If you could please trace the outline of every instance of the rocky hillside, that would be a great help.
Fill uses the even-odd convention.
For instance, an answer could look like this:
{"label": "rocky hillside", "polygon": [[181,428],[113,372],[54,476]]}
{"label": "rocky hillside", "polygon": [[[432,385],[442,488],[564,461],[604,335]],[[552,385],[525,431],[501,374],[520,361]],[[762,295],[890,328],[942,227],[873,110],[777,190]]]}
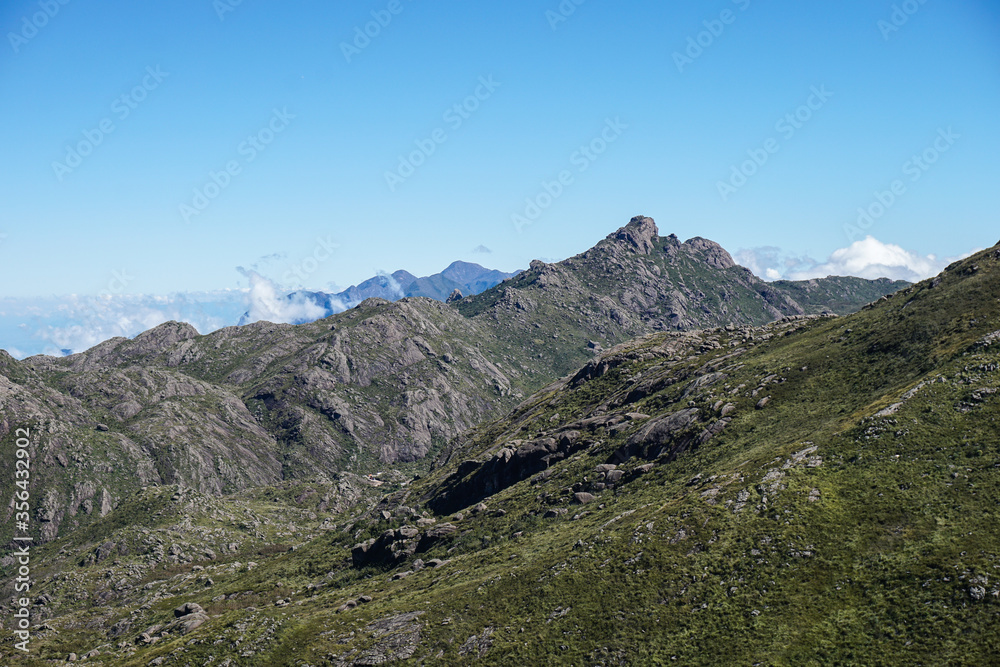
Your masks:
{"label": "rocky hillside", "polygon": [[421,299],[392,303],[372,299],[335,318],[301,326],[260,323],[199,336],[190,326],[169,322],[132,340],[112,339],[87,352],[66,358],[36,357],[18,363],[7,357],[0,379],[0,407],[4,437],[9,439],[17,426],[33,425],[38,436],[33,494],[44,540],[53,538],[63,523],[72,528],[105,513],[143,485],[174,484],[217,495],[291,479],[308,479],[327,484],[338,472],[375,473],[388,463],[416,461],[494,412],[497,401],[518,401],[519,388],[531,383],[535,376],[512,364],[499,369],[500,354],[479,347],[491,339],[491,332],[442,303]]}
{"label": "rocky hillside", "polygon": [[832,277],[802,281],[774,281],[771,285],[787,294],[809,314],[820,314],[824,312],[832,312],[839,315],[846,315],[858,311],[859,304],[872,302],[909,286],[906,281],[892,281],[886,278],[869,280],[853,277]]}
{"label": "rocky hillside", "polygon": [[[889,282],[813,282],[804,305],[735,264],[720,246],[702,239],[661,238],[652,219],[639,217],[586,253],[556,264],[533,263],[531,269],[479,295],[447,303],[419,297],[392,302],[370,298],[349,311],[312,323],[294,326],[262,322],[199,336],[191,326],[170,322],[129,340],[117,337],[80,354],[62,358],[36,356],[19,363],[7,357],[0,369],[0,437],[9,438],[17,426],[34,425],[38,437],[36,459],[43,464],[33,479],[36,514],[45,541],[106,514],[142,486],[174,484],[216,496],[292,479],[329,483],[337,473],[374,474],[393,464],[414,475],[427,468],[429,458],[465,431],[517,405],[530,393],[579,367],[604,349],[643,333],[724,325],[749,326],[818,310],[824,294],[841,310],[896,288]],[[483,275],[472,265],[448,267],[456,281]]]}
{"label": "rocky hillside", "polygon": [[[1000,302],[1000,245],[847,317],[793,315],[763,326],[731,324],[706,330],[653,333],[618,345],[524,400],[509,413],[454,440],[436,456],[435,468],[417,480],[386,480],[380,500],[352,506],[348,498],[372,492],[360,479],[342,478],[324,486],[286,485],[220,498],[169,488],[148,489],[129,497],[97,522],[40,548],[33,611],[39,630],[33,656],[38,664],[57,664],[73,653],[93,664],[345,665],[401,664],[730,665],[769,664],[988,665],[1000,650],[996,621],[1000,608],[997,419],[1000,415]],[[11,637],[4,637],[0,653],[12,656]]]}

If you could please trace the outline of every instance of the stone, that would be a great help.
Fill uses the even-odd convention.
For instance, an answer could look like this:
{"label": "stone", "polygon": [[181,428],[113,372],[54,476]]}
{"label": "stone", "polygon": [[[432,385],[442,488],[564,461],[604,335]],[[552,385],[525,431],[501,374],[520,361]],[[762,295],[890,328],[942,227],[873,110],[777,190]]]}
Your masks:
{"label": "stone", "polygon": [[458,531],[457,527],[449,523],[444,523],[430,529],[425,533],[428,538],[438,539],[449,536]]}
{"label": "stone", "polygon": [[617,241],[624,247],[639,254],[650,255],[655,248],[654,242],[659,236],[658,229],[653,219],[645,216],[634,216],[627,225],[608,237],[609,240]]}
{"label": "stone", "polygon": [[766,407],[771,401],[771,397],[765,397],[760,400],[756,405],[756,409],[760,410]]}
{"label": "stone", "polygon": [[576,492],[573,497],[575,503],[580,504],[586,504],[594,500],[596,498],[592,494],[585,492]]}
{"label": "stone", "polygon": [[175,621],[167,628],[167,632],[178,631],[180,634],[185,635],[191,632],[209,620],[208,615],[202,612],[196,612],[185,616]]}
{"label": "stone", "polygon": [[416,537],[420,531],[416,527],[410,526],[404,526],[396,530],[396,539],[410,539]]}
{"label": "stone", "polygon": [[180,618],[191,614],[204,613],[204,609],[199,605],[197,603],[187,602],[175,608],[173,613],[176,618]]}

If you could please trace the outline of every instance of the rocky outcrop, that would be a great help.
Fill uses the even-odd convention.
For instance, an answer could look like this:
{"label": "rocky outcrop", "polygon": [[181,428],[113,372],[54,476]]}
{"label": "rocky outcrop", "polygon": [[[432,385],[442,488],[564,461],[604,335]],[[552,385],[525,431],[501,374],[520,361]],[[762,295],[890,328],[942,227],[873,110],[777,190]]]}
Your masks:
{"label": "rocky outcrop", "polygon": [[683,244],[682,248],[697,255],[709,266],[716,269],[723,270],[735,267],[736,263],[727,251],[718,244],[712,241],[699,237],[694,237]]}
{"label": "rocky outcrop", "polygon": [[624,247],[639,254],[650,255],[655,247],[655,243],[659,236],[658,229],[653,219],[645,216],[637,216],[632,218],[626,226],[609,236],[607,240],[619,243]]}

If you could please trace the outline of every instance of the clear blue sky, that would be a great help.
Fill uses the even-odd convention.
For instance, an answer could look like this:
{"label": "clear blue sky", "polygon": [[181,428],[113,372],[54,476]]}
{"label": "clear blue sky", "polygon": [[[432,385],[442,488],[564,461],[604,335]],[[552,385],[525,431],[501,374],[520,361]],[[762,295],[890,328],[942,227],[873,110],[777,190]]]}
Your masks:
{"label": "clear blue sky", "polygon": [[[910,16],[890,33],[894,2],[849,0],[835,3],[745,0],[689,3],[584,1],[565,21],[552,22],[560,0],[477,2],[414,0],[349,2],[234,0],[181,0],[176,2],[8,0],[0,4],[0,157],[0,286],[7,297],[116,291],[149,294],[233,288],[247,283],[236,267],[255,267],[279,282],[319,289],[353,284],[381,270],[405,269],[424,276],[459,258],[510,271],[537,257],[554,260],[582,251],[638,213],[655,217],[663,234],[711,237],[731,250],[769,246],[823,260],[852,241],[843,229],[897,179],[906,189],[864,233],[918,254],[955,255],[996,243],[1000,129],[1000,2],[909,0]],[[573,179],[532,223],[518,228],[511,219],[565,169]],[[438,130],[445,139],[406,180],[390,189],[385,174]],[[185,221],[180,208],[232,162],[239,170],[204,210]],[[777,150],[724,202],[718,183],[767,144]],[[349,62],[342,47],[378,13],[402,8]],[[948,127],[957,136],[916,181],[905,169],[908,159],[929,149]],[[114,127],[71,172],[52,166],[101,127]],[[793,134],[775,124],[810,100],[815,108]],[[615,140],[593,162],[574,153],[603,134]],[[465,119],[447,111],[478,91],[483,98]],[[700,38],[706,46],[679,69],[675,56]],[[263,130],[263,151],[242,143]],[[833,93],[826,101],[810,97],[813,87]],[[115,284],[114,271],[126,271],[127,281]],[[605,130],[608,118],[628,127]]]}

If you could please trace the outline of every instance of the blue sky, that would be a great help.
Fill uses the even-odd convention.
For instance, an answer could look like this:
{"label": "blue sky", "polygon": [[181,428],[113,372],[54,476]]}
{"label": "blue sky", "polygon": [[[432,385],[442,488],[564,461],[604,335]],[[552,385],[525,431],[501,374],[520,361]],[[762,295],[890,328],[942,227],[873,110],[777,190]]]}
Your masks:
{"label": "blue sky", "polygon": [[[505,270],[523,268],[535,257],[554,261],[582,251],[639,213],[655,217],[662,232],[715,239],[766,277],[803,275],[804,267],[845,268],[832,255],[871,234],[879,245],[855,252],[878,266],[886,247],[897,246],[915,261],[956,256],[996,243],[1000,100],[1000,3],[983,0],[813,3],[748,0],[685,3],[558,0],[483,2],[412,0],[345,2],[200,0],[84,3],[77,0],[10,0],[0,5],[0,87],[0,283],[4,297],[195,292],[247,287],[238,267],[252,268],[284,287],[343,288],[385,269],[430,275],[458,258]],[[878,213],[864,229],[856,228],[859,207]],[[926,154],[934,163],[915,167],[910,158]]]}

